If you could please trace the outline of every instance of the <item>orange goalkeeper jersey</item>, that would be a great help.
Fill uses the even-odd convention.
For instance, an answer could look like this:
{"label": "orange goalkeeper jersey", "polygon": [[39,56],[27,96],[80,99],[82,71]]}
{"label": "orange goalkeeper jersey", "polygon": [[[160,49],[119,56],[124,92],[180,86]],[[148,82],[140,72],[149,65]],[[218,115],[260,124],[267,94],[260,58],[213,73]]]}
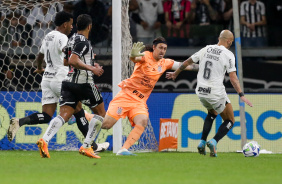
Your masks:
{"label": "orange goalkeeper jersey", "polygon": [[148,51],[144,51],[145,54],[140,61],[135,64],[134,70],[130,78],[127,79],[122,81],[118,86],[122,88],[123,91],[137,100],[145,103],[150,95],[156,83],[164,72],[168,69],[171,69],[174,63],[174,60],[168,59],[164,59],[164,58],[158,61],[156,61],[153,57],[153,53]]}

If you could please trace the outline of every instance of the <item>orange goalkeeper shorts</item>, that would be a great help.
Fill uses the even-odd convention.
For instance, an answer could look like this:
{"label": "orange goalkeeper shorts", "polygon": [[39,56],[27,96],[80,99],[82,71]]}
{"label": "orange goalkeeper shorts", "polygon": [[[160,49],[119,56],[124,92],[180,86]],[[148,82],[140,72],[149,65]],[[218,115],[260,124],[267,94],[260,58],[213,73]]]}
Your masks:
{"label": "orange goalkeeper shorts", "polygon": [[133,121],[134,117],[138,115],[143,114],[149,117],[148,109],[147,105],[135,99],[126,93],[121,90],[114,98],[110,103],[106,114],[112,117],[117,120],[121,118],[125,118],[127,116],[132,126],[136,126],[135,125]]}

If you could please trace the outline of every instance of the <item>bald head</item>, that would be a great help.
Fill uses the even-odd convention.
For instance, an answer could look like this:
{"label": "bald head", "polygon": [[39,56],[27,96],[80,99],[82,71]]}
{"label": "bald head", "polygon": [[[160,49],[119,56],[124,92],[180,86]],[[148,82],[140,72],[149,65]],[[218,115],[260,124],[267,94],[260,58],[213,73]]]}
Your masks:
{"label": "bald head", "polygon": [[231,47],[233,40],[234,42],[234,37],[232,32],[228,30],[225,30],[221,31],[221,32],[219,36],[219,41],[218,45],[222,45],[229,49]]}
{"label": "bald head", "polygon": [[224,39],[233,40],[234,38],[233,33],[231,31],[227,30],[223,30],[220,34],[219,37],[219,39]]}

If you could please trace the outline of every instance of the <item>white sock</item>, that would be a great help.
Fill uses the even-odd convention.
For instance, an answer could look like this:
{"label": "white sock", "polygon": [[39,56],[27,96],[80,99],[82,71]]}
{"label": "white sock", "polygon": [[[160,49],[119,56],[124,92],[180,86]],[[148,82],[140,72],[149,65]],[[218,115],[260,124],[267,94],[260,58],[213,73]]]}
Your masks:
{"label": "white sock", "polygon": [[58,131],[63,125],[65,123],[64,119],[60,116],[58,116],[54,118],[50,123],[43,137],[43,140],[48,144],[49,142],[52,138]]}
{"label": "white sock", "polygon": [[91,145],[94,140],[100,131],[102,124],[104,118],[98,115],[94,115],[94,116],[89,123],[87,136],[86,137],[82,146],[82,147],[87,148],[91,147]]}

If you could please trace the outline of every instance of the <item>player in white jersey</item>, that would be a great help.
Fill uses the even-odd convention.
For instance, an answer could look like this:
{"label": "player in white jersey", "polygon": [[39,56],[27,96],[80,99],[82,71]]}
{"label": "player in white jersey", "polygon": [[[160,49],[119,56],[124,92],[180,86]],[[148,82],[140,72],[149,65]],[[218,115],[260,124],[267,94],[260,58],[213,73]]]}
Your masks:
{"label": "player in white jersey", "polygon": [[[223,30],[219,36],[219,41],[217,45],[208,45],[183,62],[183,64],[174,72],[167,72],[166,78],[175,80],[179,73],[189,65],[195,63],[199,63],[199,69],[197,77],[197,83],[196,92],[203,106],[209,111],[204,123],[202,137],[198,147],[199,154],[206,154],[205,148],[206,144],[209,148],[211,157],[217,157],[216,149],[218,141],[224,137],[232,127],[235,121],[232,105],[227,95],[223,82],[226,71],[229,75],[231,83],[243,102],[252,107],[252,103],[245,97],[240,87],[239,81],[236,74],[235,59],[234,54],[228,50],[234,40],[233,34],[228,30]],[[219,113],[224,122],[220,126],[215,136],[210,141],[206,142],[207,137],[211,129],[213,122],[217,115]]]}
{"label": "player in white jersey", "polygon": [[103,68],[97,64],[93,63],[94,55],[90,42],[88,40],[89,33],[92,27],[92,21],[91,16],[84,14],[78,16],[77,21],[77,34],[74,38],[69,40],[68,47],[66,51],[66,58],[63,60],[69,64],[69,72],[66,78],[62,83],[62,86],[60,100],[60,114],[51,121],[43,137],[37,141],[41,157],[50,158],[48,150],[48,144],[51,139],[71,116],[75,113],[77,113],[76,107],[80,101],[91,108],[91,110],[96,113],[89,123],[89,127],[86,138],[79,151],[82,154],[92,158],[101,158],[97,155],[96,155],[91,147],[92,142],[98,133],[95,129],[100,129],[102,122],[106,112],[105,111],[103,99],[100,93],[94,83],[93,74],[99,76],[103,74]]}
{"label": "player in white jersey", "polygon": [[[7,133],[9,142],[13,140],[17,132],[20,127],[27,124],[31,125],[38,124],[44,124],[50,122],[55,111],[61,94],[61,87],[63,79],[65,78],[68,72],[68,68],[66,63],[63,63],[65,54],[64,55],[64,50],[67,44],[68,40],[67,34],[68,36],[72,29],[73,19],[72,15],[63,11],[58,13],[57,12],[55,19],[56,29],[48,33],[44,38],[36,60],[37,60],[37,69],[33,72],[40,73],[44,72],[43,77],[41,84],[42,92],[42,113],[34,113],[29,116],[20,119],[16,118],[11,119],[9,128]],[[77,118],[76,119],[78,127],[83,124],[88,125],[87,120],[86,121],[84,111],[80,106],[77,113],[73,115]],[[108,147],[108,143],[103,143],[98,145],[95,143],[93,143],[94,150],[100,151],[106,147]],[[79,128],[85,137],[88,131],[88,126],[86,128],[82,129]],[[43,57],[46,63],[46,67],[44,70],[42,66],[43,61]]]}

